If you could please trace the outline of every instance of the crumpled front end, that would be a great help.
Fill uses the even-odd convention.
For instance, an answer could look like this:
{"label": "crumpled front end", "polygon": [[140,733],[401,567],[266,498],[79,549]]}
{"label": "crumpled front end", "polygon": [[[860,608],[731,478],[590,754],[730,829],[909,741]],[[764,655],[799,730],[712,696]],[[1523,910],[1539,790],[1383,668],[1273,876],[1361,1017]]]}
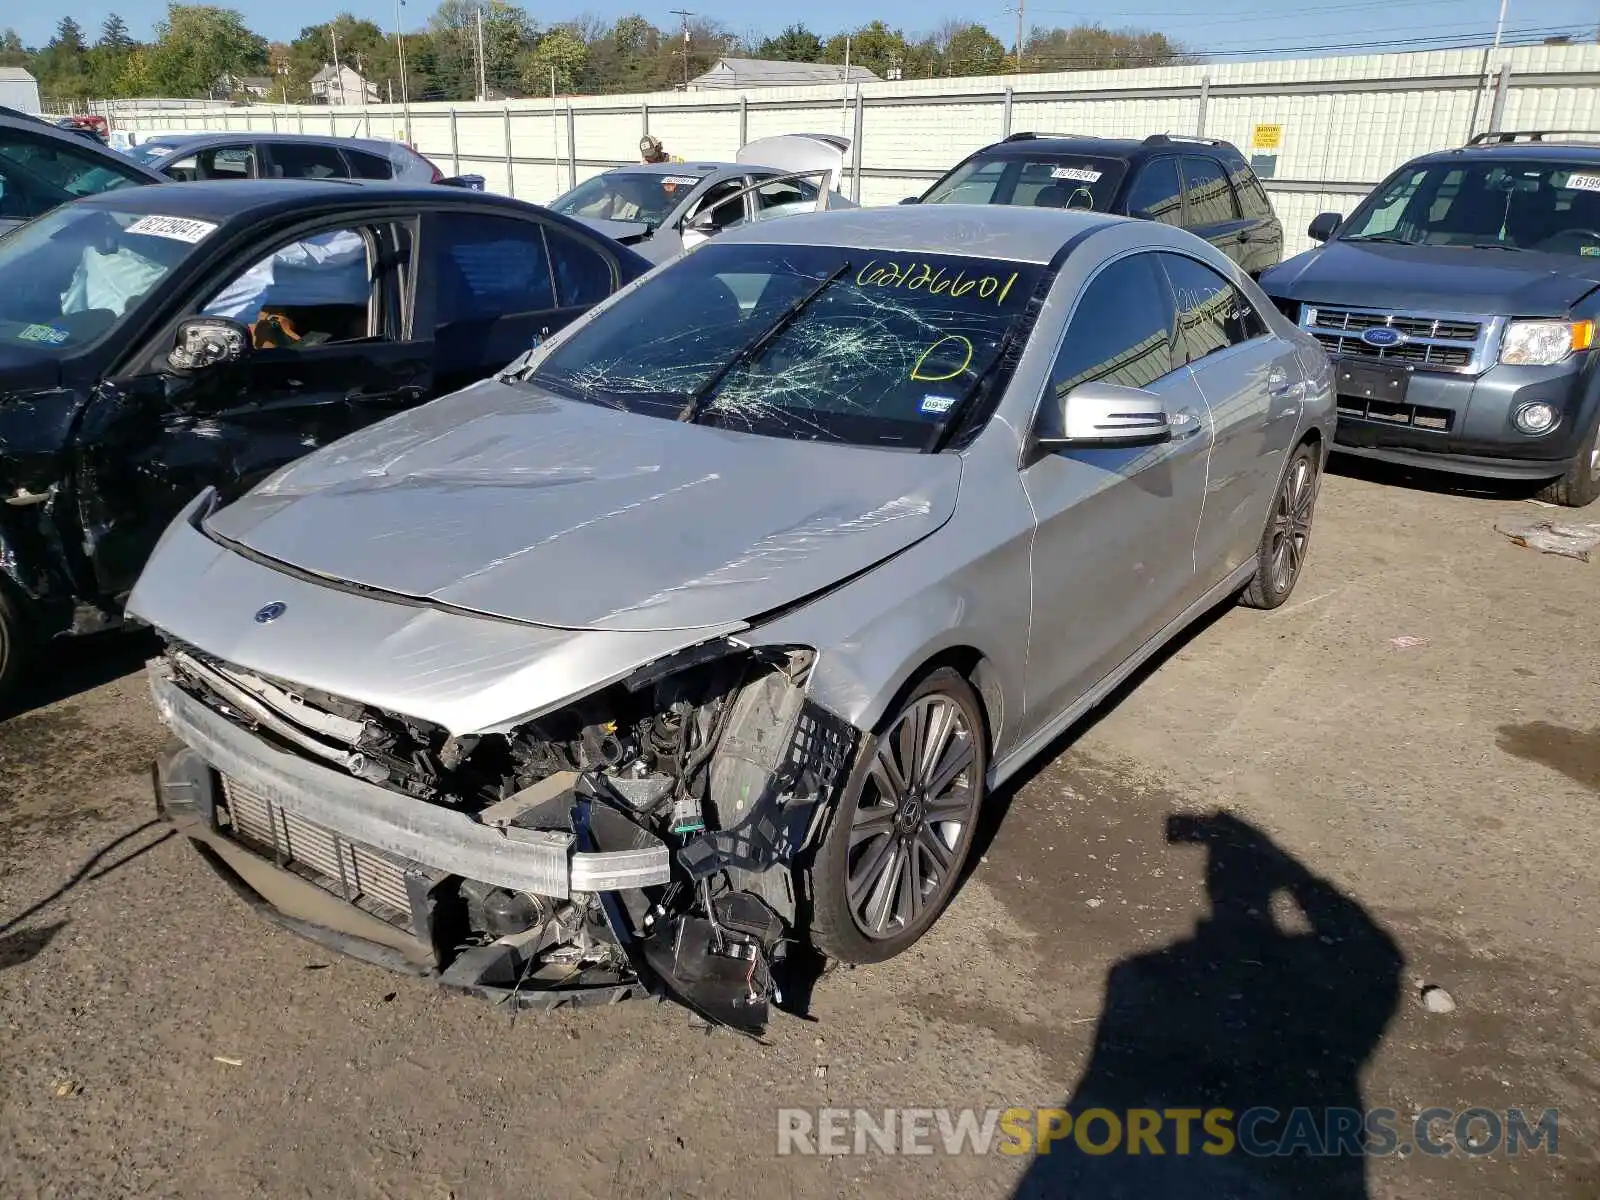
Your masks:
{"label": "crumpled front end", "polygon": [[440,725],[263,676],[175,641],[150,669],[159,714],[175,736],[154,771],[158,806],[252,902],[282,924],[370,961],[431,976],[450,987],[527,1006],[554,1006],[653,993],[678,1000],[710,1020],[757,1034],[779,994],[774,975],[805,906],[799,866],[855,750],[856,731],[805,696],[814,653],[802,648],[751,648],[721,638],[656,661],[613,683],[497,733],[456,736]]}

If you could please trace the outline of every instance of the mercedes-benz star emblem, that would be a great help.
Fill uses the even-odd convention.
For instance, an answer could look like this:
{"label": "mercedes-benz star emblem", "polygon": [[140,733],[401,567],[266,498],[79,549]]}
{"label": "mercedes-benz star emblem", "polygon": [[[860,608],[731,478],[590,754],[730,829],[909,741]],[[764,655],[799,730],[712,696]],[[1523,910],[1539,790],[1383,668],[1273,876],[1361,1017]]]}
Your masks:
{"label": "mercedes-benz star emblem", "polygon": [[256,623],[263,624],[271,623],[283,614],[286,610],[286,604],[279,602],[273,602],[262,607],[255,614],[254,619]]}

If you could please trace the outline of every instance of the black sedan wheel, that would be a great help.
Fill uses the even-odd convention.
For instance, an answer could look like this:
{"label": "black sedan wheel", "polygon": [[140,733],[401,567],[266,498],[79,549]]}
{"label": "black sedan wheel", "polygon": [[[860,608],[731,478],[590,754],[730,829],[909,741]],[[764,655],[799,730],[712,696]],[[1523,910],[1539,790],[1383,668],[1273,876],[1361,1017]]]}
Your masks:
{"label": "black sedan wheel", "polygon": [[901,952],[924,934],[952,897],[971,845],[975,822],[982,805],[987,764],[981,710],[970,684],[954,669],[940,667],[916,686],[862,751],[810,870],[811,940],[823,953],[849,963],[879,962]]}

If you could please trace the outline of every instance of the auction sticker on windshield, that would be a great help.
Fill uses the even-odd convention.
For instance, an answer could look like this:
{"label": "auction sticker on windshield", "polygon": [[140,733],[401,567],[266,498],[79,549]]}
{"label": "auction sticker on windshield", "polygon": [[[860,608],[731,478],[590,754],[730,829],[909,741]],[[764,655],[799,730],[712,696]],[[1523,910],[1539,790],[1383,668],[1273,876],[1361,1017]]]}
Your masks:
{"label": "auction sticker on windshield", "polygon": [[1568,176],[1565,186],[1570,189],[1592,192],[1600,192],[1600,175],[1575,173]]}
{"label": "auction sticker on windshield", "polygon": [[144,234],[192,244],[200,242],[218,227],[215,223],[197,219],[167,216],[149,215],[140,218],[127,227],[125,232],[133,234]]}
{"label": "auction sticker on windshield", "polygon": [[65,343],[70,336],[69,331],[48,325],[38,324],[29,324],[16,335],[18,340],[53,345],[59,345]]}
{"label": "auction sticker on windshield", "polygon": [[1070,180],[1088,183],[1094,183],[1102,179],[1102,172],[1086,168],[1058,167],[1051,170],[1051,177],[1055,179]]}
{"label": "auction sticker on windshield", "polygon": [[673,176],[666,176],[663,183],[674,186],[691,186],[700,182],[699,177],[689,176]]}

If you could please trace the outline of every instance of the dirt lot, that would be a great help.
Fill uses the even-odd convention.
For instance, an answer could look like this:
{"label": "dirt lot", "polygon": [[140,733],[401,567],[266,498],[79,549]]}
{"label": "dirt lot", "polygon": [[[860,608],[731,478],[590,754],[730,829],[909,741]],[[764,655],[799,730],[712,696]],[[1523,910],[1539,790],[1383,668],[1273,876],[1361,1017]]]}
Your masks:
{"label": "dirt lot", "polygon": [[[348,1197],[918,1195],[1155,1195],[1464,1198],[1600,1196],[1599,937],[1600,567],[1513,548],[1492,526],[1528,505],[1342,475],[1326,482],[1309,569],[1289,607],[1270,615],[1228,610],[1197,633],[997,804],[993,840],[946,919],[909,955],[878,968],[829,973],[814,988],[811,1022],[780,1015],[765,1046],[691,1028],[682,1010],[650,1003],[521,1018],[330,954],[258,920],[180,843],[151,823],[147,764],[160,739],[137,668],[146,645],[126,638],[77,647],[33,707],[0,725],[0,1196],[343,1196]],[[1241,1103],[1394,1108],[1404,1134],[1421,1108],[1560,1109],[1559,1153],[1265,1160],[1170,1158],[1158,1184],[1125,1155],[1095,1159],[1093,1180],[1074,1189],[1062,1169],[1084,1157],[776,1155],[779,1107],[1052,1106],[1069,1097],[1114,1108],[1204,1105],[1222,1094]],[[1221,848],[1168,841],[1168,815],[1222,810],[1249,824]],[[1282,881],[1307,907],[1267,924],[1265,891]],[[1419,995],[1425,984],[1447,989],[1455,1011],[1430,1012]]]}

